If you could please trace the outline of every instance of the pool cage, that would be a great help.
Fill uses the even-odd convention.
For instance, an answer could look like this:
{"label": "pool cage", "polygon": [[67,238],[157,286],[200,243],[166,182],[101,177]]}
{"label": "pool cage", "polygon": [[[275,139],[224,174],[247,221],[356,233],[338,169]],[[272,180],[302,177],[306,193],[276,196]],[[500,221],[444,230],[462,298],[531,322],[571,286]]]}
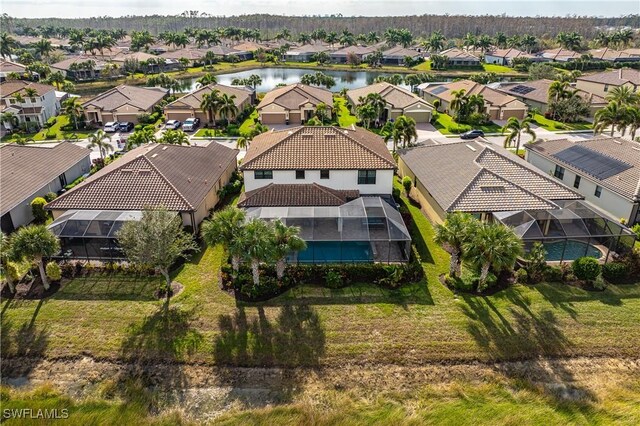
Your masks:
{"label": "pool cage", "polygon": [[633,249],[636,238],[636,234],[626,227],[610,219],[588,206],[585,202],[577,200],[557,201],[559,208],[546,210],[532,211],[524,210],[493,213],[494,218],[513,229],[524,242],[525,251],[529,251],[535,242],[541,242],[547,251],[547,261],[555,261],[560,262],[574,260],[579,257],[588,256],[597,258],[605,262],[609,261],[614,254],[624,254]]}
{"label": "pool cage", "polygon": [[48,228],[61,240],[61,252],[54,258],[111,261],[117,261],[126,260],[125,256],[116,239],[116,233],[127,221],[139,221],[142,217],[142,211],[115,211],[85,210],[69,210],[56,219]]}
{"label": "pool cage", "polygon": [[280,219],[288,226],[296,226],[300,228],[300,237],[307,242],[307,249],[289,256],[288,261],[292,263],[335,263],[380,262],[386,263],[407,262],[411,251],[411,238],[400,213],[392,206],[380,197],[374,196],[364,196],[337,207],[257,207],[247,209],[247,219],[258,218],[266,221]]}

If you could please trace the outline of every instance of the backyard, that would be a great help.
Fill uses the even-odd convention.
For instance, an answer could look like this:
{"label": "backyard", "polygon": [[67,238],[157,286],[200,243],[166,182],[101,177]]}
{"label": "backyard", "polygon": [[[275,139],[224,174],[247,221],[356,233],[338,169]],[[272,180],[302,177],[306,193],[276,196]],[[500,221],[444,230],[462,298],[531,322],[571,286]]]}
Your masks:
{"label": "backyard", "polygon": [[338,96],[334,96],[334,109],[337,116],[338,123],[340,127],[349,127],[352,125],[357,123],[358,119],[353,115],[351,113],[347,107],[347,102],[345,98]]}
{"label": "backyard", "polygon": [[[568,421],[638,423],[640,408],[633,400],[637,398],[640,368],[635,361],[640,341],[640,284],[612,286],[601,292],[591,292],[575,287],[553,283],[512,287],[488,297],[455,294],[440,283],[438,276],[448,270],[448,255],[433,243],[433,229],[419,209],[403,198],[414,220],[412,236],[423,261],[425,280],[393,291],[363,283],[336,290],[304,285],[266,302],[253,304],[238,303],[218,286],[218,272],[225,255],[220,247],[210,247],[175,271],[175,280],[184,285],[184,291],[173,299],[167,312],[153,294],[161,278],[104,274],[74,279],[49,298],[40,301],[6,300],[1,301],[3,374],[14,364],[15,371],[56,382],[56,375],[45,374],[58,363],[69,363],[67,375],[85,367],[72,360],[86,359],[95,381],[103,367],[108,381],[116,363],[127,362],[137,365],[163,364],[153,380],[175,387],[204,386],[233,386],[236,393],[223,401],[219,413],[229,409],[230,400],[261,408],[265,403],[253,405],[243,399],[242,378],[247,378],[246,395],[259,393],[262,388],[270,389],[277,407],[245,412],[238,406],[222,417],[228,424],[290,422],[301,425],[313,418],[329,422],[440,422],[469,424],[477,413],[481,422],[564,424]],[[5,408],[23,407],[29,399],[47,398],[52,407],[59,400],[79,414],[75,424],[105,416],[113,421],[147,414],[145,398],[157,398],[137,389],[135,399],[116,398],[108,391],[91,395],[101,402],[77,404],[49,389],[34,396],[4,391]],[[579,397],[564,400],[560,390],[538,384],[560,381]],[[599,374],[610,369],[609,382],[620,385],[613,388],[593,379],[593,370]],[[141,384],[128,378],[127,387]],[[505,361],[516,361],[513,372]],[[19,356],[37,360],[21,363]],[[322,414],[318,404],[331,408]],[[286,367],[291,370],[268,370],[273,367]]]}
{"label": "backyard", "polygon": [[36,133],[14,133],[3,137],[1,142],[12,142],[20,138],[27,140],[32,139],[35,141],[43,141],[47,140],[47,133],[55,134],[55,138],[48,138],[52,140],[73,139],[82,139],[87,137],[95,131],[91,130],[75,130],[63,131],[62,127],[69,125],[69,117],[65,115],[59,115],[54,125],[49,128],[44,128]]}
{"label": "backyard", "polygon": [[488,124],[482,125],[460,124],[454,121],[450,115],[443,113],[438,113],[436,119],[434,126],[439,132],[445,135],[457,134],[462,132],[455,132],[451,130],[462,126],[465,130],[476,129],[482,130],[485,134],[494,133],[499,133],[502,131],[502,127],[492,122]]}

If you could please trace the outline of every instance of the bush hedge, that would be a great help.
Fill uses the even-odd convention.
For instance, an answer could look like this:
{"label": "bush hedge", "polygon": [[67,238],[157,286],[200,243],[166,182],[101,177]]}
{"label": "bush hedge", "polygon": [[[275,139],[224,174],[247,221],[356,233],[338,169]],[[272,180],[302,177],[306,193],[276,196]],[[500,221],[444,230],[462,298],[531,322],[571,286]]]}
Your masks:
{"label": "bush hedge", "polygon": [[598,262],[595,258],[589,257],[580,257],[573,262],[572,267],[573,272],[578,279],[588,281],[592,281],[596,279],[601,272],[601,268]]}
{"label": "bush hedge", "polygon": [[628,266],[624,263],[620,262],[611,262],[602,266],[602,276],[608,281],[612,283],[616,283],[624,281],[627,278],[629,270]]}

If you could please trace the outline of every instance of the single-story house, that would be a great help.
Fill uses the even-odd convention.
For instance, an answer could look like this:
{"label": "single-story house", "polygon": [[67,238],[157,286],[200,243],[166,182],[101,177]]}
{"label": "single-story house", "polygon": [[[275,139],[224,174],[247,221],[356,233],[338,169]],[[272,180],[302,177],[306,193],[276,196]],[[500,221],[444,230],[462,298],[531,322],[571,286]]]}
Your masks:
{"label": "single-story house", "polygon": [[[56,116],[60,108],[60,104],[57,99],[55,87],[49,85],[23,80],[6,80],[0,83],[0,112],[4,113],[11,112],[17,117],[20,124],[24,123],[28,125],[34,123],[37,128],[43,127],[49,118]],[[3,121],[2,126],[8,130],[12,130],[12,124]],[[29,89],[34,90],[36,95],[30,96],[26,95]]]}
{"label": "single-story house", "polygon": [[[530,109],[537,108],[543,115],[548,109],[548,94],[549,88],[553,81],[545,79],[520,82],[498,83],[493,86],[499,91],[512,96],[528,105]],[[593,116],[595,112],[605,107],[607,103],[603,96],[582,90],[578,89],[579,93],[588,104],[590,109],[589,116]]]}
{"label": "single-story house", "polygon": [[[200,106],[204,94],[213,92],[214,90],[218,91],[220,95],[225,94],[235,97],[234,101],[239,113],[240,112],[252,105],[255,100],[255,91],[251,88],[244,86],[228,86],[220,84],[210,84],[194,91],[168,104],[164,108],[164,115],[167,120],[175,120],[182,121],[194,117],[199,118],[202,123],[208,122],[209,118],[206,111],[203,111]],[[220,120],[222,115],[218,114],[215,120]]]}
{"label": "single-story house", "polygon": [[372,46],[361,46],[357,45],[355,46],[348,46],[335,51],[330,54],[332,62],[339,63],[346,63],[349,55],[353,54],[358,60],[363,61],[367,59],[367,57],[376,51],[376,47]]}
{"label": "single-story house", "polygon": [[328,90],[317,87],[297,83],[282,87],[276,88],[267,93],[257,107],[260,121],[264,124],[299,124],[313,117],[318,104],[323,103],[328,107],[326,113],[327,118],[331,118],[333,105],[333,94]]}
{"label": "single-story house", "polygon": [[187,59],[191,65],[200,64],[205,55],[207,50],[203,48],[188,47],[180,49],[164,52],[157,56],[170,60],[179,61],[183,58]]}
{"label": "single-story house", "polygon": [[251,41],[246,41],[232,46],[232,48],[238,51],[248,52],[252,54],[252,56],[247,59],[253,58],[253,54],[257,51],[262,50],[269,52],[272,50],[272,47],[266,44],[262,44]]}
{"label": "single-story house", "polygon": [[209,214],[219,200],[218,191],[229,182],[231,176],[237,167],[237,151],[214,142],[203,145],[148,144],[133,149],[116,161],[109,164],[86,180],[47,204],[46,208],[52,212],[55,220],[69,210],[96,211],[141,211],[148,207],[164,207],[181,215],[184,226],[192,227],[193,232],[197,233],[199,225]]}
{"label": "single-story house", "polygon": [[356,89],[349,90],[347,93],[347,98],[355,110],[360,104],[360,99],[365,97],[371,93],[378,93],[386,101],[386,106],[380,118],[383,122],[391,119],[395,119],[401,115],[403,115],[413,118],[418,123],[426,123],[430,122],[432,116],[433,106],[423,99],[408,90],[399,87],[386,82],[380,82],[371,85]]}
{"label": "single-story house", "polygon": [[432,103],[437,99],[441,104],[440,109],[446,111],[450,109],[450,103],[454,97],[452,92],[456,91],[465,90],[465,94],[470,95],[482,95],[485,102],[485,111],[489,116],[491,120],[506,120],[511,117],[522,119],[526,116],[528,109],[526,104],[512,96],[493,89],[485,85],[468,80],[461,80],[449,83],[426,83],[418,86],[419,92],[423,98]]}
{"label": "single-story house", "polygon": [[633,57],[640,57],[640,48],[628,48],[621,51]]}
{"label": "single-story house", "polygon": [[399,152],[398,170],[401,177],[409,176],[414,184],[409,195],[419,203],[426,215],[435,223],[443,223],[447,213],[458,211],[471,213],[484,220],[490,220],[495,212],[522,210],[545,210],[557,208],[555,201],[583,199],[581,195],[506,150],[492,146],[479,140],[442,144],[430,143]]}
{"label": "single-story house", "polygon": [[633,56],[625,51],[620,51],[612,49],[607,47],[608,48],[594,49],[588,50],[588,54],[592,56],[593,60],[598,60],[611,62],[616,63],[622,63],[635,62],[640,61],[640,57],[636,56]]}
{"label": "single-story house", "polygon": [[441,51],[439,54],[447,57],[450,65],[453,66],[481,66],[480,59],[472,54],[464,50],[456,48],[452,48]]}
{"label": "single-story house", "polygon": [[[19,63],[6,60],[0,60],[0,82],[5,80],[9,74],[15,73],[21,76],[27,74],[27,67]],[[36,75],[37,77],[37,73],[33,73]]]}
{"label": "single-story house", "polygon": [[206,51],[210,51],[214,53],[217,58],[222,59],[226,59],[230,56],[238,57],[242,61],[251,59],[253,56],[252,52],[245,51],[232,48],[225,46],[217,45],[206,47]]}
{"label": "single-story house", "polygon": [[640,222],[640,143],[624,138],[603,136],[584,140],[574,141],[568,139],[540,140],[526,146],[526,160],[543,172],[553,176],[559,181],[571,186],[588,201],[609,214],[616,220],[623,220],[630,225]]}
{"label": "single-story house", "polygon": [[30,204],[34,198],[43,196],[50,192],[57,193],[65,186],[81,176],[89,172],[91,167],[90,150],[68,142],[63,142],[52,146],[40,147],[27,145],[5,144],[0,148],[0,208],[2,232],[9,233],[21,226],[26,225],[34,219]]}
{"label": "single-story house", "polygon": [[88,122],[93,123],[100,123],[128,121],[129,122],[138,123],[138,116],[145,113],[150,114],[154,112],[154,107],[160,103],[169,93],[168,89],[157,87],[145,87],[120,85],[91,99],[83,104],[85,116]]}
{"label": "single-story house", "polygon": [[640,87],[640,70],[628,68],[623,68],[591,74],[583,75],[577,78],[576,83],[576,87],[581,90],[592,93],[603,98],[605,97],[612,88],[624,86],[628,87],[634,92],[638,92],[638,87]]}
{"label": "single-story house", "polygon": [[[147,63],[148,70],[147,73],[156,73],[174,70],[179,68],[180,64],[178,60],[169,58],[169,59],[161,57],[144,52],[139,51],[137,52],[132,52],[124,50],[111,57],[111,62],[121,68],[125,63],[125,61],[136,61],[139,63]],[[159,59],[164,62],[161,66],[157,63]]]}
{"label": "single-story house", "polygon": [[316,54],[320,52],[328,52],[332,49],[327,45],[321,44],[305,44],[305,45],[293,48],[287,51],[284,55],[285,61],[292,62],[311,62]]}
{"label": "single-story house", "polygon": [[66,58],[54,64],[50,65],[51,71],[59,71],[68,79],[78,81],[95,79],[100,77],[101,72],[109,63],[105,61],[92,56],[79,55]]}
{"label": "single-story house", "polygon": [[405,48],[401,46],[396,46],[382,52],[383,56],[383,63],[387,65],[395,65],[402,66],[405,64],[405,60],[408,56],[413,60],[417,60],[423,56],[422,53],[412,49]]}
{"label": "single-story house", "polygon": [[514,58],[526,58],[534,62],[536,61],[537,57],[528,53],[522,51],[515,48],[510,48],[506,49],[497,49],[490,51],[486,52],[484,56],[484,62],[488,64],[496,64],[505,66],[509,66]]}
{"label": "single-story house", "polygon": [[537,53],[535,55],[545,61],[558,62],[568,62],[580,59],[583,55],[581,53],[569,50],[563,48],[547,49]]}

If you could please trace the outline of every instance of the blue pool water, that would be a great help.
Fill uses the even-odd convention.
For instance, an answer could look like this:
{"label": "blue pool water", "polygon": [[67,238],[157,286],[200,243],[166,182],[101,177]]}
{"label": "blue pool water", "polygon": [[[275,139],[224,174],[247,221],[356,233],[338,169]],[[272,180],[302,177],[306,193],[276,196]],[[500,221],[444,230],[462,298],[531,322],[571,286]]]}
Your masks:
{"label": "blue pool water", "polygon": [[371,262],[373,259],[373,254],[371,248],[370,243],[366,242],[316,242],[308,242],[306,250],[298,253],[298,262],[305,263],[334,263],[343,262],[347,263],[352,262]]}
{"label": "blue pool water", "polygon": [[[580,257],[584,257],[585,256],[600,259],[604,254],[595,246],[576,240],[567,240],[565,245],[565,241],[559,241],[547,243],[542,243],[547,251],[546,260],[549,261],[574,260]],[[563,249],[564,251],[564,257],[563,254]]]}

